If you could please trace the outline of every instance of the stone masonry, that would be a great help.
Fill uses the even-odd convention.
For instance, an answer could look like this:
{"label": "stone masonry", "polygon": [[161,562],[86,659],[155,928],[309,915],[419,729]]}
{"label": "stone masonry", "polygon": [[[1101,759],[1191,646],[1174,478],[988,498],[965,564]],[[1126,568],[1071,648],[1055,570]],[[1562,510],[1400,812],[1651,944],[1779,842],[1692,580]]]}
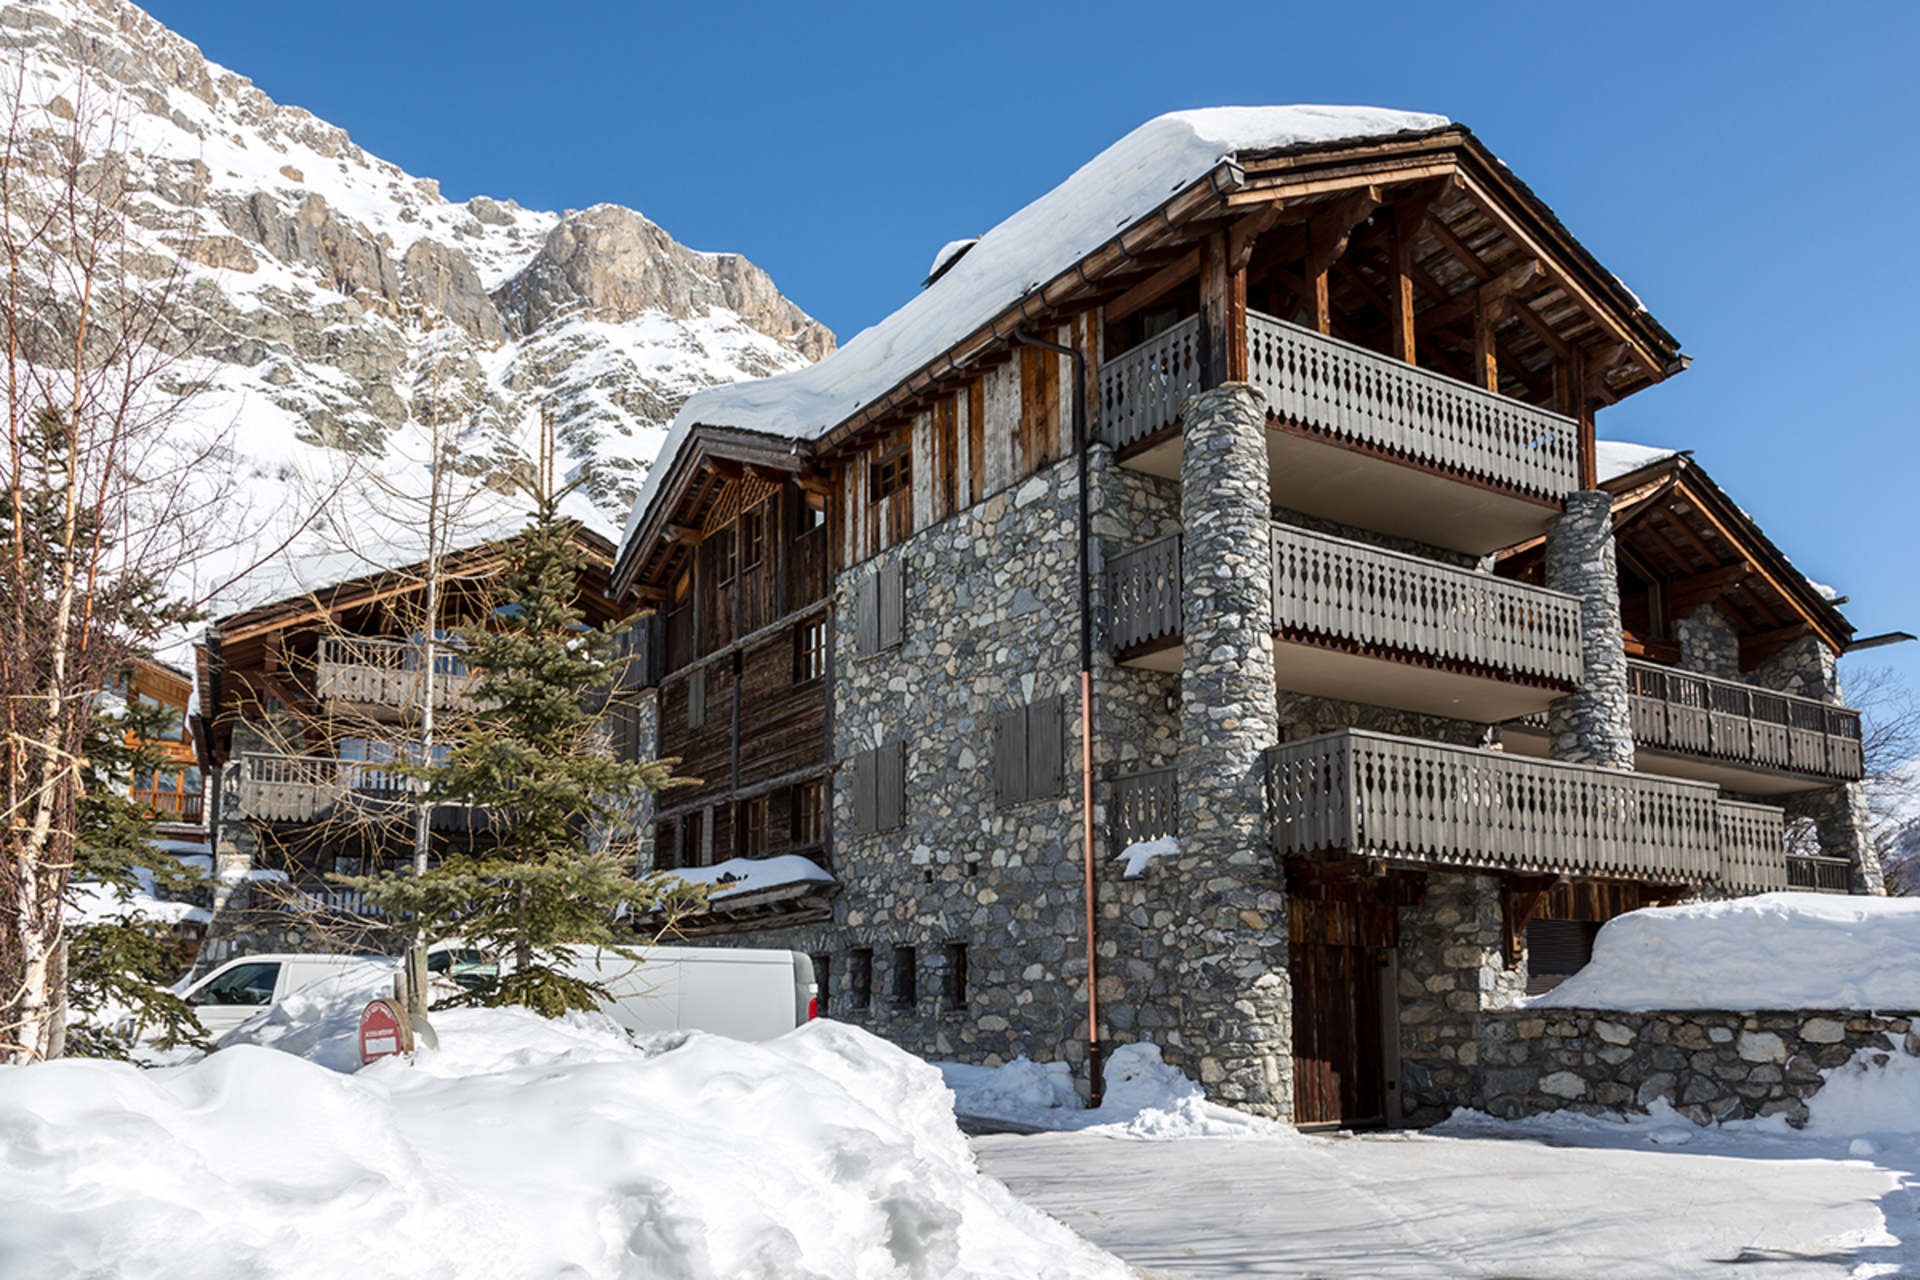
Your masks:
{"label": "stone masonry", "polygon": [[1178,775],[1180,852],[1163,884],[1192,950],[1176,958],[1188,1027],[1206,1031],[1200,1077],[1220,1100],[1284,1119],[1291,1111],[1290,989],[1285,891],[1264,830],[1264,751],[1277,741],[1269,575],[1269,532],[1264,393],[1244,384],[1226,384],[1188,401],[1181,478],[1185,530],[1183,599],[1185,642],[1181,674],[1181,746]]}
{"label": "stone masonry", "polygon": [[1557,759],[1623,770],[1633,769],[1634,756],[1627,682],[1627,661],[1621,641],[1621,613],[1609,493],[1583,490],[1567,496],[1564,511],[1552,521],[1545,542],[1546,585],[1580,598],[1584,676],[1577,690],[1554,703],[1549,712],[1551,754]]}
{"label": "stone masonry", "polygon": [[1591,1114],[1644,1112],[1661,1099],[1697,1124],[1779,1114],[1797,1128],[1808,1120],[1807,1101],[1823,1087],[1823,1074],[1863,1055],[1868,1066],[1884,1066],[1892,1055],[1920,1056],[1920,1038],[1914,1014],[1818,1010],[1755,1012],[1692,1011],[1643,1013],[1546,1008],[1500,1012],[1486,1018],[1480,1048],[1482,1066],[1473,1097],[1461,1101],[1505,1118],[1566,1109]]}

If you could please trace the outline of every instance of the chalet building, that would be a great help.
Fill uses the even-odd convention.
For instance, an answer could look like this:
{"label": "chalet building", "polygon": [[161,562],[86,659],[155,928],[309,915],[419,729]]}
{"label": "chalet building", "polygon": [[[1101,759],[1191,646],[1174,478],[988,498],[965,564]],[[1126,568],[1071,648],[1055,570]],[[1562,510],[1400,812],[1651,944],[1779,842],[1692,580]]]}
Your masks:
{"label": "chalet building", "polygon": [[[208,805],[216,868],[215,919],[199,960],[210,965],[240,951],[378,949],[386,942],[360,896],[328,881],[330,874],[365,874],[412,865],[419,811],[416,782],[391,769],[394,762],[424,759],[428,707],[433,711],[438,752],[475,716],[474,675],[461,659],[455,629],[483,624],[504,606],[497,585],[511,544],[499,540],[457,551],[441,560],[434,645],[429,658],[425,565],[395,567],[223,616],[210,625],[197,648],[198,714],[194,735],[211,784]],[[430,857],[483,847],[496,836],[484,810],[442,805],[428,813]],[[588,559],[578,600],[590,625],[603,625],[616,616],[606,585],[614,550],[608,541],[584,529],[576,535]]]}
{"label": "chalet building", "polygon": [[[682,758],[696,785],[665,794],[650,819],[656,867],[792,856],[718,894],[696,930],[732,944],[795,947],[817,956],[833,1013],[939,1058],[1098,1060],[1098,1044],[1151,1038],[1222,1101],[1302,1122],[1426,1121],[1477,1097],[1482,1015],[1578,966],[1600,921],[1643,904],[1792,887],[1879,892],[1862,826],[1860,718],[1839,703],[1834,660],[1859,642],[1845,618],[1690,457],[1599,443],[1596,413],[1685,370],[1679,344],[1470,131],[1436,117],[1359,109],[1280,108],[1187,112],[1150,122],[977,241],[948,248],[916,298],[815,367],[691,398],[635,506],[612,579],[615,593],[645,610],[631,672],[643,752]],[[1811,827],[1815,852],[1788,856],[1791,826]]]}
{"label": "chalet building", "polygon": [[195,840],[204,833],[203,799],[205,786],[188,725],[193,680],[187,673],[152,658],[136,658],[110,691],[130,704],[165,713],[154,737],[140,740],[128,733],[128,746],[146,746],[155,763],[128,779],[128,797],[153,815],[158,836],[171,840]]}

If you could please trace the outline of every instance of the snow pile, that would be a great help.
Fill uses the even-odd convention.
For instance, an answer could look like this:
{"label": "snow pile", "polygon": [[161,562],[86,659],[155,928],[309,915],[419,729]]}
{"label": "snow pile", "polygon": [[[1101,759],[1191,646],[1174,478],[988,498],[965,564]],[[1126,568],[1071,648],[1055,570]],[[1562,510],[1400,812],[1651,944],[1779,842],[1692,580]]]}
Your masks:
{"label": "snow pile", "polygon": [[458,1010],[435,1017],[443,1048],[413,1064],[388,1059],[350,1076],[257,1045],[227,1048],[191,1067],[147,1073],[118,1063],[68,1061],[0,1071],[0,1273],[46,1277],[116,1275],[203,1280],[300,1275],[508,1278],[539,1276],[778,1277],[1124,1277],[1127,1270],[977,1172],[936,1070],[856,1029],[825,1021],[759,1046],[699,1034],[630,1040],[602,1018],[549,1022],[520,1011]]}
{"label": "snow pile", "polygon": [[1239,153],[1431,130],[1448,124],[1444,116],[1371,107],[1298,105],[1262,107],[1225,107],[1169,113],[1145,123],[1099,154],[1058,186],[998,224],[909,302],[817,364],[759,380],[696,392],[681,408],[634,505],[625,536],[630,538],[694,424],[742,428],[807,439],[825,432],[969,335],[1027,292],[1047,282]]}
{"label": "snow pile", "polygon": [[708,866],[675,869],[672,873],[677,878],[694,883],[704,883],[712,886],[709,902],[740,894],[806,883],[835,883],[833,876],[810,859],[800,855],[789,854],[765,858],[733,858]]}
{"label": "snow pile", "polygon": [[1808,1102],[1808,1132],[1822,1135],[1869,1138],[1886,1133],[1920,1134],[1920,1059],[1907,1054],[1862,1050],[1847,1062],[1823,1073],[1826,1082]]}
{"label": "snow pile", "polygon": [[1122,875],[1124,879],[1135,879],[1141,877],[1153,860],[1177,856],[1181,850],[1176,836],[1165,836],[1153,840],[1130,843],[1115,859],[1124,863]]}
{"label": "snow pile", "polygon": [[1590,964],[1552,990],[1527,1002],[1534,1007],[1633,1010],[1711,1010],[1840,1009],[1920,1010],[1920,901],[1803,893],[1774,893],[1732,900],[1637,910],[1611,920],[1599,931]]}
{"label": "snow pile", "polygon": [[1292,1131],[1275,1123],[1207,1102],[1200,1087],[1162,1059],[1158,1045],[1139,1041],[1118,1046],[1105,1061],[1105,1093],[1100,1108],[1084,1108],[1075,1089],[1070,1068],[1063,1063],[1036,1064],[1023,1057],[994,1069],[955,1063],[937,1063],[955,1097],[955,1111],[966,1116],[1008,1122],[1037,1129],[1083,1131],[1114,1137],[1148,1140],[1286,1135]]}

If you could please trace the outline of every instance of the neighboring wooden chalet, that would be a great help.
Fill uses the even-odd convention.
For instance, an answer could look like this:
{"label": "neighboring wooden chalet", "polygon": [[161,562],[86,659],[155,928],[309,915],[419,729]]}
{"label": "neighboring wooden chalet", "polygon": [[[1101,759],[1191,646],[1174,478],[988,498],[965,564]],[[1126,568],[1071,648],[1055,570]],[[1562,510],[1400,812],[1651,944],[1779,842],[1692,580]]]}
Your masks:
{"label": "neighboring wooden chalet", "polygon": [[155,737],[137,740],[129,734],[128,745],[145,745],[157,762],[128,780],[129,797],[152,814],[162,837],[189,838],[198,835],[203,825],[204,779],[188,729],[192,682],[187,673],[155,659],[141,658],[131,663],[116,691],[130,702],[165,711],[168,718]]}
{"label": "neighboring wooden chalet", "polygon": [[[416,783],[391,770],[394,762],[420,758],[423,725],[430,706],[437,722],[435,742],[449,742],[479,709],[473,698],[474,675],[461,660],[455,630],[485,624],[505,602],[497,589],[511,544],[507,539],[454,551],[441,560],[438,617],[426,617],[426,565],[417,564],[381,570],[220,617],[208,628],[197,650],[198,714],[194,729],[203,767],[214,780],[210,805],[217,863],[229,881],[248,872],[287,877],[274,892],[298,905],[355,914],[361,904],[326,881],[330,873],[359,874],[404,865],[413,855]],[[601,626],[621,616],[606,586],[614,548],[602,537],[582,528],[575,536],[587,560],[578,598],[589,625]],[[494,835],[483,811],[448,805],[431,814],[433,852],[480,847]],[[437,639],[429,662],[425,642],[430,627]]]}
{"label": "neighboring wooden chalet", "polygon": [[[1223,1099],[1308,1123],[1422,1119],[1483,1099],[1477,1014],[1577,968],[1601,920],[1652,901],[1800,886],[1876,892],[1879,873],[1864,839],[1859,716],[1839,704],[1835,660],[1857,641],[1844,617],[1688,459],[1625,456],[1596,440],[1596,413],[1685,369],[1677,340],[1468,129],[1433,117],[1338,107],[1183,112],[1145,125],[973,244],[945,254],[916,298],[813,368],[696,394],[681,411],[623,538],[611,590],[651,614],[656,656],[634,679],[641,735],[700,779],[651,819],[658,867],[798,851],[831,871],[835,889],[710,917],[699,927],[814,954],[835,1012],[940,1057],[1098,1059],[1102,1040],[1151,1038]],[[1817,852],[1788,851],[1789,825],[1815,827]],[[1127,879],[1115,859],[1130,848],[1146,870]]]}

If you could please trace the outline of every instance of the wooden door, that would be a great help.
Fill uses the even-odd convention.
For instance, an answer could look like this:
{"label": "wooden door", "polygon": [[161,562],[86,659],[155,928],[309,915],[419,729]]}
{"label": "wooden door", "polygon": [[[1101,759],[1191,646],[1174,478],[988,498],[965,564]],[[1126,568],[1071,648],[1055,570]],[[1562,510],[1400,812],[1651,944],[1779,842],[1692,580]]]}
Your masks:
{"label": "wooden door", "polygon": [[1391,910],[1373,904],[1294,897],[1290,903],[1293,1007],[1294,1116],[1295,1124],[1357,1126],[1387,1122],[1386,1018],[1387,982],[1392,950]]}

